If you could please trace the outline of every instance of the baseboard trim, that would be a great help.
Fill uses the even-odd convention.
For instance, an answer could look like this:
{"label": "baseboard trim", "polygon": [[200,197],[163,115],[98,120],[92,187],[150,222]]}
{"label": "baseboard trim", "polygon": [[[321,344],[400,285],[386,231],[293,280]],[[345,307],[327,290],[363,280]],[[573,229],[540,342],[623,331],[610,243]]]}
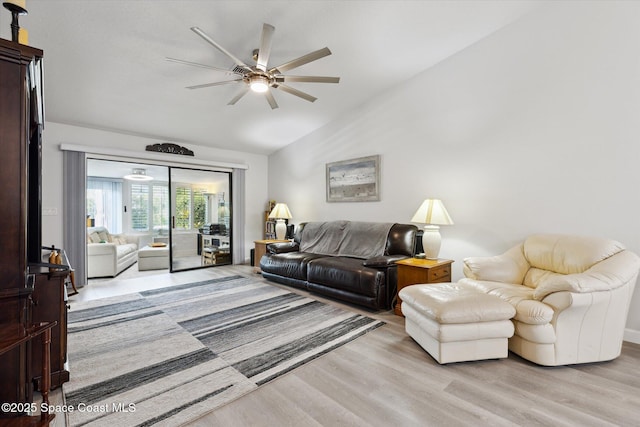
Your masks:
{"label": "baseboard trim", "polygon": [[626,341],[638,344],[640,344],[640,331],[627,328],[626,330],[625,328],[624,338],[622,338]]}

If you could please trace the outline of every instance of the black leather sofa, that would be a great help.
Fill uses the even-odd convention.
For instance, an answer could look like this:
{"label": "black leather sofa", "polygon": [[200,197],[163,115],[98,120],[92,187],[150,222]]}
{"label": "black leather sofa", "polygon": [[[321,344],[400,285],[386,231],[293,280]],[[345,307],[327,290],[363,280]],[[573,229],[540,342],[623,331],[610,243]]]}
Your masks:
{"label": "black leather sofa", "polygon": [[292,242],[267,244],[267,252],[259,262],[263,277],[279,283],[296,287],[337,299],[375,309],[389,309],[396,294],[397,268],[395,262],[414,255],[417,226],[404,224],[333,221],[325,222],[303,223],[299,225]]}

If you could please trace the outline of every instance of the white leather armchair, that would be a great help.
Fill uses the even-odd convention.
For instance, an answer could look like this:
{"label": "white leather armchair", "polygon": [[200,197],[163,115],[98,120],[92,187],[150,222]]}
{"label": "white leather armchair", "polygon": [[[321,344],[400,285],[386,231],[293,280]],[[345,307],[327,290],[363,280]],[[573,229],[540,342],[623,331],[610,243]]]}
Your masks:
{"label": "white leather armchair", "polygon": [[515,334],[509,341],[509,349],[524,358],[541,365],[551,366],[611,360],[620,355],[624,332],[629,306],[640,268],[640,258],[618,242],[605,239],[558,235],[532,235],[521,244],[498,256],[490,257],[474,257],[465,259],[463,268],[466,278],[459,281],[486,293],[495,295],[512,304],[517,311],[514,318]]}

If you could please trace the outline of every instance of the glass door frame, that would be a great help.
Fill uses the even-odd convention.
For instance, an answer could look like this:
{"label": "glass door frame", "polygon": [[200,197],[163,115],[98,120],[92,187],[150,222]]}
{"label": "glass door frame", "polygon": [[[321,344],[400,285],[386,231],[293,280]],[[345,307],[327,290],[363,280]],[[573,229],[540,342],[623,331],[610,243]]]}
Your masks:
{"label": "glass door frame", "polygon": [[[189,166],[168,166],[169,204],[169,244],[170,248],[169,255],[169,270],[171,273],[176,272],[187,271],[233,264],[233,203],[232,180],[232,171],[223,170],[207,169],[197,167],[190,167]],[[183,172],[185,171],[198,173],[221,174],[226,174],[226,186],[223,192],[225,205],[228,209],[228,225],[225,237],[228,241],[228,262],[224,262],[220,264],[208,264],[204,262],[204,254],[199,254],[200,262],[189,266],[179,268],[176,266],[178,257],[174,251],[178,242],[176,228],[176,184],[185,182],[174,181],[174,171]],[[202,251],[204,247],[202,243],[204,234],[197,229],[198,236],[196,242],[198,251]],[[194,230],[192,222],[194,218],[190,217],[190,230]],[[190,215],[193,216],[193,207],[190,205]],[[194,193],[190,193],[192,201]],[[205,218],[205,225],[207,222],[207,218]]]}

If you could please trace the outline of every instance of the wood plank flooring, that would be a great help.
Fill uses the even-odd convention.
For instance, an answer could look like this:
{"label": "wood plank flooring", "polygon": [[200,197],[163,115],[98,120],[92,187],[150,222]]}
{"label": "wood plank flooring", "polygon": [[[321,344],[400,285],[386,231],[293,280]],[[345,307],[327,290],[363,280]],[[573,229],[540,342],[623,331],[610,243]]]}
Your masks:
{"label": "wood plank flooring", "polygon": [[[562,367],[540,367],[511,353],[507,359],[439,365],[404,332],[404,319],[390,312],[372,312],[299,291],[306,295],[386,321],[386,325],[281,377],[251,393],[188,424],[196,426],[640,426],[640,345],[624,342],[622,356],[610,362]],[[154,274],[153,287],[198,279],[202,274],[221,276],[232,274],[254,275],[250,266],[229,266],[163,276]],[[88,286],[78,297],[85,299],[107,296],[109,289]],[[131,282],[114,286],[112,291],[116,293],[136,291],[144,285]]]}

